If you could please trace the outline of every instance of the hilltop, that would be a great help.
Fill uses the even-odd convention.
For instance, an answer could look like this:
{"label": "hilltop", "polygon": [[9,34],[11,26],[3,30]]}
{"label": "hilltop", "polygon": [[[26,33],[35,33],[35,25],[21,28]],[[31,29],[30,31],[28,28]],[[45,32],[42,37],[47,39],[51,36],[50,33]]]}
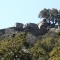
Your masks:
{"label": "hilltop", "polygon": [[42,35],[36,36],[34,34],[27,32],[23,31],[25,32],[22,31],[20,32],[19,32],[15,34],[11,35],[9,34],[5,36],[5,35],[4,33],[1,37],[0,35],[0,60],[53,60],[54,59],[59,60],[60,58],[60,32],[57,32],[57,33],[53,31],[49,31],[45,34],[41,36]]}
{"label": "hilltop", "polygon": [[14,27],[10,27],[5,29],[0,29],[0,35],[7,34],[12,34],[10,33],[14,34],[19,32],[23,32],[21,31],[25,32],[23,31],[31,33],[37,36],[45,33],[48,31],[48,23],[44,21],[43,21],[38,24],[32,23],[28,23],[24,25],[25,24],[20,23],[16,23]]}
{"label": "hilltop", "polygon": [[39,14],[39,19],[40,17],[44,18],[42,21],[37,24],[33,23],[21,24],[23,23],[16,23],[15,26],[4,29],[0,29],[0,60],[60,60],[60,14],[58,10],[56,9],[46,9],[42,10]]}

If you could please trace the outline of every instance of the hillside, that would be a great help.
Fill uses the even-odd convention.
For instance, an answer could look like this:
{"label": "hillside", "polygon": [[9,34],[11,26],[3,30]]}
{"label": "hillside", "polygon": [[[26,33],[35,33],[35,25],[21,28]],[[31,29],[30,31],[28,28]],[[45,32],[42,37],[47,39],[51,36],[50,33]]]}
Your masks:
{"label": "hillside", "polygon": [[41,22],[37,24],[33,23],[28,23],[24,25],[25,24],[19,23],[15,23],[17,24],[13,27],[11,27],[4,29],[0,29],[0,60],[60,60],[60,31],[57,27],[53,26],[51,25],[53,24],[49,25],[49,23],[45,20],[47,19],[43,19],[43,21],[41,21]]}
{"label": "hillside", "polygon": [[[16,23],[15,26],[3,29],[0,29],[0,60],[60,60],[60,20],[58,15],[57,20],[55,16],[54,19],[51,20],[52,16],[51,18],[51,15],[49,15],[49,18],[48,15],[46,16],[48,17],[47,19],[45,15],[45,13],[46,15],[48,10],[49,12],[50,13],[51,13],[52,10],[53,12],[53,10],[56,11],[56,9],[52,9],[51,11],[49,11],[49,9],[45,9],[41,11],[41,14],[45,16],[42,16],[42,18],[45,17],[42,21],[37,24],[33,23],[21,24],[23,23]],[[50,19],[48,21],[48,18]],[[58,23],[58,25],[55,24]],[[40,15],[39,16],[40,18]]]}
{"label": "hillside", "polygon": [[9,33],[11,34],[4,34],[0,36],[0,60],[60,60],[60,32],[57,32],[49,31],[43,35],[41,35],[37,36],[31,33],[24,31],[26,32],[21,31],[23,32],[19,32],[14,34]]}

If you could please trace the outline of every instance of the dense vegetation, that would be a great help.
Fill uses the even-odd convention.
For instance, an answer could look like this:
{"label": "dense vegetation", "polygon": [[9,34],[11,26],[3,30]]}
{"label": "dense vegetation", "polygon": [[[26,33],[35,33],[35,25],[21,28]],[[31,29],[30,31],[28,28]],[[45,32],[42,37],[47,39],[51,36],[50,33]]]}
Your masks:
{"label": "dense vegetation", "polygon": [[[60,60],[60,38],[58,34],[60,33],[55,34],[57,33],[53,33],[49,32],[47,35],[40,40],[37,41],[31,49],[31,53],[33,56],[33,60]],[[53,35],[52,36],[52,34],[53,34]]]}
{"label": "dense vegetation", "polygon": [[19,60],[17,59],[24,60],[60,60],[60,32],[56,33],[57,32],[50,32],[52,31],[49,32],[41,38],[40,37],[34,45],[29,45],[26,41],[26,37],[27,33],[23,32],[19,33],[17,33],[15,37],[9,37],[11,38],[7,37],[5,40],[5,38],[1,38],[4,39],[0,41],[0,60]]}

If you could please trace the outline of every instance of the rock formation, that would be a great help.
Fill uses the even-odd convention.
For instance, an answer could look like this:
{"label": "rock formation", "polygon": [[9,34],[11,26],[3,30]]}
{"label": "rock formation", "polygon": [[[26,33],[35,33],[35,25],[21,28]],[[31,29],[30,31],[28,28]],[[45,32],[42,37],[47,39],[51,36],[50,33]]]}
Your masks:
{"label": "rock formation", "polygon": [[23,30],[23,24],[21,23],[16,23],[15,26],[18,30]]}
{"label": "rock formation", "polygon": [[47,30],[48,24],[46,21],[47,20],[44,20],[42,21],[38,24],[32,23],[28,23],[24,25],[25,24],[20,23],[16,23],[15,26],[16,27],[12,27],[4,29],[0,29],[0,35],[5,34],[9,34],[18,32],[22,32],[23,31],[31,33],[35,35],[38,35],[46,33],[48,29]]}
{"label": "rock formation", "polygon": [[24,25],[23,28],[26,29],[38,29],[38,25],[34,23],[28,23]]}

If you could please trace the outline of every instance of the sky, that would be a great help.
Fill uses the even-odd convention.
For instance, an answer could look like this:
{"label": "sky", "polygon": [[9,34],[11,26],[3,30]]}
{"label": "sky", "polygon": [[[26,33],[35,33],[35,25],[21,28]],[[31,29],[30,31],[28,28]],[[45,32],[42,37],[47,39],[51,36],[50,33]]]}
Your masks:
{"label": "sky", "polygon": [[15,23],[19,22],[20,23],[26,24],[27,23],[37,23],[41,21],[40,17],[39,19],[38,16],[39,12],[45,8],[47,8],[48,10],[48,8],[52,9],[53,8],[57,8],[59,11],[60,7],[60,0],[0,0],[0,29],[11,27],[12,27],[16,24]]}

